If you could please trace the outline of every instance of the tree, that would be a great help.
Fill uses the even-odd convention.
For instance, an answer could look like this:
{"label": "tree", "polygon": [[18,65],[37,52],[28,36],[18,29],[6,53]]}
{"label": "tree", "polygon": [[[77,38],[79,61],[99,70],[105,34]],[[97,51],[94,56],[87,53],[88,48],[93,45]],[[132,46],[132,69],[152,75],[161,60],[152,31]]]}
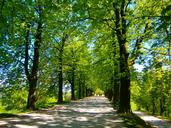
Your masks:
{"label": "tree", "polygon": [[37,30],[36,32],[34,46],[34,51],[33,62],[32,62],[33,64],[31,69],[31,73],[29,73],[28,67],[28,63],[29,53],[28,55],[29,49],[28,50],[29,44],[29,27],[26,29],[28,29],[27,32],[25,46],[25,71],[29,85],[29,92],[28,96],[27,107],[29,109],[33,109],[31,110],[35,109],[35,105],[36,99],[35,93],[37,85],[38,76],[36,75],[38,75],[39,57],[40,56],[39,53],[40,47],[42,43],[42,6],[38,4],[37,6],[37,10],[36,10],[38,14]]}

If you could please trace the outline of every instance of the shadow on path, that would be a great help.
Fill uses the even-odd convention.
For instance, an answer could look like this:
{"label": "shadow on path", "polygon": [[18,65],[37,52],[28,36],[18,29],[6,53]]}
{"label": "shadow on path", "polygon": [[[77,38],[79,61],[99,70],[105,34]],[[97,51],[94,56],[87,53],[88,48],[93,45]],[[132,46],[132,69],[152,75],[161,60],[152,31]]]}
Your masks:
{"label": "shadow on path", "polygon": [[112,107],[107,99],[103,97],[89,97],[78,101],[74,101],[66,105],[60,106],[55,106],[54,108],[50,109],[46,109],[27,114],[22,114],[8,118],[2,118],[0,121],[0,128],[126,128],[123,124],[123,119],[119,118],[115,111]]}

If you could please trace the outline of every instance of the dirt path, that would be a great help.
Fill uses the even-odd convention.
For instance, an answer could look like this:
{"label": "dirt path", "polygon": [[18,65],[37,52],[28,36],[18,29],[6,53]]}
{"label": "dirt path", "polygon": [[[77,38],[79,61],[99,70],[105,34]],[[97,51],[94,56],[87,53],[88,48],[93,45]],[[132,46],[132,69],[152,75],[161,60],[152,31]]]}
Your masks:
{"label": "dirt path", "polygon": [[171,123],[170,123],[166,121],[153,116],[145,114],[145,113],[137,111],[135,111],[133,112],[145,121],[149,123],[155,127],[158,128],[171,128]]}
{"label": "dirt path", "polygon": [[0,119],[0,128],[126,128],[123,124],[123,122],[118,116],[111,106],[109,102],[106,98],[102,97],[91,97],[81,100],[72,102],[67,105],[59,106],[54,107],[53,109],[41,110],[42,111],[26,114],[22,114],[15,117],[7,118]]}

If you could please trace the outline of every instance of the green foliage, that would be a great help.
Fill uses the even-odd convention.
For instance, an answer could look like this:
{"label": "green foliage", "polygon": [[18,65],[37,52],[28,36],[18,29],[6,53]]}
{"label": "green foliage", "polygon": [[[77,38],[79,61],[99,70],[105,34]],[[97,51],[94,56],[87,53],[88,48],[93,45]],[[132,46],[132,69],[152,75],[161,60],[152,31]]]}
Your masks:
{"label": "green foliage", "polygon": [[36,108],[38,109],[51,107],[57,104],[55,103],[57,102],[56,99],[56,97],[47,97],[49,96],[45,97],[43,96],[39,99],[38,100],[36,103]]}
{"label": "green foliage", "polygon": [[[0,101],[0,107],[1,111],[18,110],[23,110],[26,106],[28,92],[25,72],[23,64],[25,57],[25,40],[26,32],[30,29],[29,38],[30,43],[29,50],[29,60],[28,69],[31,71],[33,56],[35,36],[39,17],[37,7],[39,3],[43,10],[41,19],[43,24],[42,35],[42,43],[39,50],[40,54],[38,77],[36,92],[36,104],[38,108],[54,105],[57,100],[59,81],[59,70],[62,66],[62,76],[64,85],[70,85],[72,77],[74,78],[76,98],[81,98],[86,96],[86,90],[93,91],[97,94],[102,95],[103,93],[110,94],[114,100],[114,93],[120,92],[121,78],[126,77],[129,79],[129,74],[120,71],[121,57],[120,55],[121,51],[117,37],[116,29],[122,29],[126,31],[125,35],[121,34],[122,38],[126,39],[124,46],[126,51],[128,51],[128,66],[131,72],[131,105],[133,110],[140,109],[171,117],[171,79],[171,65],[170,61],[171,47],[170,10],[171,2],[168,0],[137,0],[130,1],[125,9],[125,13],[124,17],[126,21],[126,26],[117,28],[114,9],[113,5],[116,1],[119,7],[123,1],[119,0],[109,1],[111,0],[99,0],[59,1],[45,1],[41,0],[37,1],[33,0],[25,1],[13,0],[15,1],[6,1],[0,2],[0,30],[0,85],[3,90],[2,97]],[[134,63],[138,63],[142,65],[144,69],[141,73],[134,70]],[[64,100],[70,100],[70,92],[65,92],[64,96]],[[67,36],[64,45],[62,42],[66,34]],[[62,58],[62,65],[61,63],[59,58]],[[119,25],[123,24],[120,21]],[[79,97],[79,92],[82,95]],[[58,54],[62,51],[62,54]],[[126,99],[129,97],[123,97]]]}
{"label": "green foliage", "polygon": [[94,95],[100,96],[104,95],[104,91],[100,90],[102,89],[97,88],[94,93],[96,94]]}
{"label": "green foliage", "polygon": [[139,73],[139,78],[134,79],[134,82],[132,82],[132,103],[133,101],[136,106],[137,104],[137,109],[145,110],[150,112],[154,114],[158,114],[168,116],[169,118],[170,114],[169,112],[170,110],[170,92],[171,88],[168,83],[169,82],[167,70],[159,68],[158,68],[148,71],[146,71],[143,75],[141,72],[141,76],[139,72],[135,73],[138,75]]}
{"label": "green foliage", "polygon": [[135,103],[134,100],[131,100],[131,109],[134,111],[140,109],[138,107],[138,103]]}
{"label": "green foliage", "polygon": [[7,111],[12,110],[17,110],[21,111],[25,109],[27,100],[27,91],[24,87],[16,85],[14,86],[8,87],[3,89],[2,97],[1,102],[2,108],[5,108],[3,109]]}
{"label": "green foliage", "polygon": [[64,101],[66,102],[71,100],[71,93],[70,92],[66,92],[64,95]]}

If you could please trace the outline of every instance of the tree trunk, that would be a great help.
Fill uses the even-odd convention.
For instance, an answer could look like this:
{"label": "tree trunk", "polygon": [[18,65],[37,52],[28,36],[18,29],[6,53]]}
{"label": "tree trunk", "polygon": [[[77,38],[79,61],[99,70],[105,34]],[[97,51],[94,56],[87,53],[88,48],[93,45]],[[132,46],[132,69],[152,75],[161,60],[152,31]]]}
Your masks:
{"label": "tree trunk", "polygon": [[88,89],[85,85],[85,97],[88,97]]}
{"label": "tree trunk", "polygon": [[[27,109],[34,110],[35,110],[35,106],[36,98],[35,94],[36,88],[35,89],[36,83],[35,84],[36,81],[33,82],[32,81],[29,85],[29,91],[27,105]],[[34,86],[33,87],[33,85],[34,85]]]}
{"label": "tree trunk", "polygon": [[[115,108],[118,108],[119,100],[119,84],[117,79],[114,79],[114,86],[113,84],[114,88],[113,99],[113,103]],[[116,75],[115,76],[116,78]]]}
{"label": "tree trunk", "polygon": [[156,111],[155,107],[156,109],[155,104],[155,100],[152,96],[152,113],[154,116],[155,113],[155,109]]}
{"label": "tree trunk", "polygon": [[85,82],[85,78],[84,78],[82,86],[82,91],[81,95],[82,93],[82,98],[86,97],[86,87]]}
{"label": "tree trunk", "polygon": [[83,84],[82,89],[82,96],[84,99],[85,95],[85,86]]}
{"label": "tree trunk", "polygon": [[130,73],[128,63],[128,55],[127,50],[125,46],[127,41],[126,38],[126,29],[127,29],[125,17],[125,0],[122,0],[121,6],[119,7],[120,6],[116,3],[113,4],[115,15],[115,19],[116,19],[115,23],[116,29],[116,33],[119,45],[120,57],[120,91],[120,95],[119,108],[118,112],[121,113],[131,113],[130,102]]}
{"label": "tree trunk", "polygon": [[31,69],[31,74],[29,71],[28,67],[29,53],[28,55],[29,47],[29,29],[27,32],[25,48],[25,64],[24,62],[25,71],[29,85],[29,91],[27,105],[27,109],[33,110],[35,109],[35,105],[36,99],[35,93],[37,85],[38,75],[37,77],[38,73],[39,59],[39,52],[40,46],[42,42],[42,14],[41,16],[42,11],[41,7],[38,7],[39,11],[39,18],[38,25],[35,37],[34,47],[33,64],[33,65]]}
{"label": "tree trunk", "polygon": [[120,80],[121,85],[120,88],[120,97],[119,108],[118,112],[123,113],[129,113],[131,112],[130,103],[130,73],[128,63],[128,55],[126,51],[125,45],[121,44],[120,45],[120,71],[121,75]]}
{"label": "tree trunk", "polygon": [[75,66],[73,65],[72,73],[71,86],[71,100],[75,100]]}
{"label": "tree trunk", "polygon": [[113,58],[114,70],[113,77],[112,82],[113,80],[113,97],[112,101],[114,105],[115,108],[118,109],[119,99],[119,94],[120,92],[119,93],[120,82],[118,77],[119,75],[119,62],[118,62],[119,60],[117,56],[117,55],[119,51],[117,45],[119,45],[115,42],[114,37],[115,39],[115,35],[114,31],[112,32],[113,38]]}
{"label": "tree trunk", "polygon": [[78,94],[78,98],[81,99],[82,97],[82,87],[81,82],[81,78],[79,78],[78,88],[79,87],[78,91],[79,89]]}
{"label": "tree trunk", "polygon": [[64,47],[66,40],[68,37],[67,33],[66,35],[65,33],[62,38],[62,39],[59,51],[59,56],[58,60],[59,62],[58,77],[58,81],[59,87],[58,92],[59,90],[58,95],[58,103],[63,103],[63,55]]}
{"label": "tree trunk", "polygon": [[60,55],[59,58],[59,65],[58,78],[59,89],[58,92],[58,103],[62,103],[63,101],[63,68],[62,59],[62,55]]}
{"label": "tree trunk", "polygon": [[75,71],[76,65],[75,58],[74,54],[75,54],[73,49],[71,49],[72,59],[73,63],[72,61],[72,67],[71,76],[72,74],[71,79],[71,100],[75,100]]}
{"label": "tree trunk", "polygon": [[160,99],[160,113],[161,117],[165,112],[166,110],[165,103],[165,99],[166,98],[162,97]]}
{"label": "tree trunk", "polygon": [[107,92],[109,101],[111,101],[113,96],[113,92],[112,89],[108,89]]}

